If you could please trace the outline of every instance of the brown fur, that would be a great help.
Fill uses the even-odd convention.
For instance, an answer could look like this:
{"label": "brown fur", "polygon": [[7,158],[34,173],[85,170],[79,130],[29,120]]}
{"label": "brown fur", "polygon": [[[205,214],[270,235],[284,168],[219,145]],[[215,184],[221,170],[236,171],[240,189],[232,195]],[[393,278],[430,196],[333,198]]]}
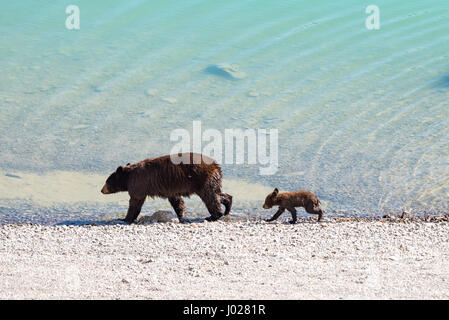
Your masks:
{"label": "brown fur", "polygon": [[278,210],[274,216],[266,221],[273,221],[277,219],[286,209],[291,212],[292,218],[291,223],[296,223],[297,219],[296,207],[303,207],[309,213],[314,214],[318,214],[318,221],[320,221],[325,211],[321,209],[320,205],[320,201],[316,195],[308,191],[304,190],[289,192],[280,193],[276,187],[273,192],[268,195],[265,200],[263,207],[265,209],[269,209],[275,206],[279,206]]}
{"label": "brown fur", "polygon": [[[223,215],[221,205],[225,206],[225,215],[229,214],[232,204],[232,196],[221,191],[222,172],[220,166],[212,159],[199,154],[190,153],[184,155],[190,158],[189,164],[182,163],[174,164],[169,155],[148,159],[132,164],[117,168],[116,172],[111,174],[102,190],[104,194],[126,191],[130,194],[129,209],[124,221],[132,223],[138,216],[147,196],[167,198],[175,211],[180,222],[184,222],[184,202],[182,197],[188,197],[193,194],[197,194],[205,204],[211,216],[208,220],[213,221],[218,219]],[[194,158],[199,161],[194,164]]]}

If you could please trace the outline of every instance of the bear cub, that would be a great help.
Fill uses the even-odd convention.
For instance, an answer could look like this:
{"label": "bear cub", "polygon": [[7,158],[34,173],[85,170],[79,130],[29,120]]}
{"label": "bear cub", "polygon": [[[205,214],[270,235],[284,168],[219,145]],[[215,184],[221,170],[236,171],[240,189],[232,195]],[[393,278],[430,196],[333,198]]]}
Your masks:
{"label": "bear cub", "polygon": [[305,190],[301,190],[292,192],[287,192],[279,193],[279,191],[276,187],[273,192],[268,195],[265,200],[263,207],[265,209],[269,209],[274,206],[278,206],[278,210],[272,218],[264,220],[270,222],[275,220],[287,209],[291,213],[292,217],[291,223],[293,224],[297,222],[297,213],[295,207],[303,207],[309,213],[318,215],[318,221],[321,221],[322,217],[325,212],[320,206],[320,201],[316,195],[310,192]]}

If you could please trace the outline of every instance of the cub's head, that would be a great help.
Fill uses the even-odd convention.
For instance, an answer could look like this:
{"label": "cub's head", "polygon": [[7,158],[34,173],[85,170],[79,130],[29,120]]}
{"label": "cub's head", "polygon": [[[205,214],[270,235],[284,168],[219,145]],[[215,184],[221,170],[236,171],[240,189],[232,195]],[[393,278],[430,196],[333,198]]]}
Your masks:
{"label": "cub's head", "polygon": [[275,204],[275,200],[277,195],[278,195],[279,191],[276,187],[273,192],[268,195],[265,200],[265,202],[263,206],[264,209],[268,209],[272,208]]}
{"label": "cub's head", "polygon": [[122,191],[127,191],[127,182],[128,174],[122,166],[119,166],[115,172],[110,175],[107,179],[105,184],[101,190],[102,194],[107,194],[116,193]]}

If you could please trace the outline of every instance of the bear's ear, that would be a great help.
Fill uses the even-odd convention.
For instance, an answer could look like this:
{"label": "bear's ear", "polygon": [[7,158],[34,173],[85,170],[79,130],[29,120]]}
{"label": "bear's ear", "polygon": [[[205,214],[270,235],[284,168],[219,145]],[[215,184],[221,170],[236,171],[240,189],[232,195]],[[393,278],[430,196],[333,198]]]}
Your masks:
{"label": "bear's ear", "polygon": [[119,166],[116,171],[117,174],[119,174],[123,172],[123,167],[121,166]]}
{"label": "bear's ear", "polygon": [[273,195],[277,195],[279,192],[278,188],[275,188],[273,192]]}

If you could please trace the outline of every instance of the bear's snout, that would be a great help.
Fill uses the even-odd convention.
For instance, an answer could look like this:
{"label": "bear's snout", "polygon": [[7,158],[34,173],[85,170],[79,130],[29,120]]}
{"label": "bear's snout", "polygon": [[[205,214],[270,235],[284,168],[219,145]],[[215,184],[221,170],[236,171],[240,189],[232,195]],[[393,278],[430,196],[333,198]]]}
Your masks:
{"label": "bear's snout", "polygon": [[108,189],[106,183],[101,190],[101,193],[105,194],[109,194],[110,192]]}
{"label": "bear's snout", "polygon": [[269,209],[269,208],[265,203],[263,206],[264,209]]}

